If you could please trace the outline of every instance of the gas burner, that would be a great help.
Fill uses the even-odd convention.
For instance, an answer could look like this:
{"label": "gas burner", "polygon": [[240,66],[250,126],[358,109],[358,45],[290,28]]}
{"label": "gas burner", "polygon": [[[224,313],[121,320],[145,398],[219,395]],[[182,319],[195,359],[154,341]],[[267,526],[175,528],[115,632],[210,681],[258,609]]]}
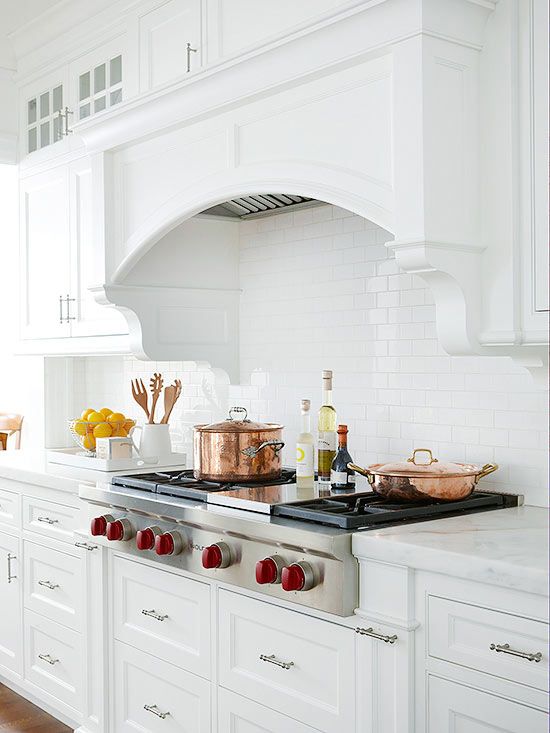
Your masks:
{"label": "gas burner", "polygon": [[111,481],[113,486],[136,489],[158,494],[189,499],[206,502],[209,494],[213,492],[221,492],[239,488],[252,488],[260,486],[273,486],[291,484],[295,481],[295,471],[291,469],[283,469],[280,478],[260,481],[220,482],[195,478],[192,469],[185,470],[161,471],[146,474],[114,476]]}

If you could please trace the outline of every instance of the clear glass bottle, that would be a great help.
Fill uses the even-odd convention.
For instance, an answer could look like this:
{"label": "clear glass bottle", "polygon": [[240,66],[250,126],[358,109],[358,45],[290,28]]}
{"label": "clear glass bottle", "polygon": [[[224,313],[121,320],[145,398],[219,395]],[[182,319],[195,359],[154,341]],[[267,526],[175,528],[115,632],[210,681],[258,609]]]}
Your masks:
{"label": "clear glass bottle", "polygon": [[347,445],[348,429],[347,425],[338,425],[337,433],[338,437],[338,450],[331,466],[331,489],[337,491],[345,491],[354,492],[356,477],[354,471],[348,468],[348,464],[353,462],[348,450]]}
{"label": "clear glass bottle", "polygon": [[331,468],[332,462],[336,454],[336,434],[337,416],[336,411],[332,403],[332,381],[333,373],[329,370],[325,370],[322,377],[323,381],[323,390],[322,405],[318,414],[318,481],[325,484],[330,483]]}
{"label": "clear glass bottle", "polygon": [[296,451],[296,483],[298,488],[314,488],[314,440],[311,431],[311,422],[310,411],[311,403],[309,399],[301,399],[301,431],[297,438]]}

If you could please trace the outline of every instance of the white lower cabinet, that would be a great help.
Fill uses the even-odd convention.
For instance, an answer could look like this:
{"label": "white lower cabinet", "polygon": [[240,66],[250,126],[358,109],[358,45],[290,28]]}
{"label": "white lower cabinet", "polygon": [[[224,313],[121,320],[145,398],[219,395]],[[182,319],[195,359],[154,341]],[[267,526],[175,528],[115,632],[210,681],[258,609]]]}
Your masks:
{"label": "white lower cabinet", "polygon": [[82,642],[81,635],[39,614],[26,610],[24,619],[25,667],[25,678],[36,686],[75,711],[80,711],[82,704],[84,672]]}
{"label": "white lower cabinet", "polygon": [[210,733],[212,728],[211,713],[211,690],[209,682],[196,676],[120,642],[114,642],[114,683],[113,690],[115,711],[113,730],[117,733],[128,733],[136,731],[143,733]]}
{"label": "white lower cabinet", "polygon": [[[220,687],[218,697],[218,733],[318,733],[315,729],[289,718],[282,714]],[[342,733],[347,733],[347,729],[342,729]]]}
{"label": "white lower cabinet", "polygon": [[548,715],[541,711],[513,701],[434,676],[428,676],[428,733],[498,733],[548,733]]}
{"label": "white lower cabinet", "polygon": [[254,600],[233,592],[219,591],[219,680],[221,685],[276,711],[284,711],[289,717],[326,733],[339,733],[355,730],[355,640],[353,630],[299,613]]}
{"label": "white lower cabinet", "polygon": [[18,537],[1,533],[0,538],[0,603],[1,607],[0,618],[0,669],[3,667],[19,676],[23,674],[22,643],[22,581],[21,572],[22,566],[20,552],[20,541]]}

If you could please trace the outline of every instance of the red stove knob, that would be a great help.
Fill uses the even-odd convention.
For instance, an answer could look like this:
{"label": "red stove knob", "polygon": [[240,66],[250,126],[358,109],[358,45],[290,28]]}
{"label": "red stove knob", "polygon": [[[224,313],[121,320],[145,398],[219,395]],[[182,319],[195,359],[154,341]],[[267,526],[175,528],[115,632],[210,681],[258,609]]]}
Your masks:
{"label": "red stove knob", "polygon": [[256,582],[259,584],[275,584],[281,582],[281,576],[284,565],[283,559],[278,555],[267,557],[257,562],[255,572]]}
{"label": "red stove knob", "polygon": [[128,519],[125,518],[107,522],[106,535],[108,540],[113,541],[129,541],[134,535],[134,529]]}
{"label": "red stove knob", "polygon": [[151,550],[155,548],[155,542],[156,536],[161,534],[161,530],[157,527],[153,526],[138,531],[136,535],[136,545],[138,550]]}
{"label": "red stove knob", "polygon": [[92,536],[105,536],[107,531],[107,524],[114,521],[114,516],[107,514],[92,519],[90,525],[90,532]]}
{"label": "red stove knob", "polygon": [[227,568],[231,563],[231,552],[229,547],[226,543],[220,542],[204,548],[202,552],[202,564],[205,569]]}
{"label": "red stove knob", "polygon": [[286,591],[305,591],[311,589],[315,584],[314,574],[313,569],[309,563],[305,562],[299,562],[283,568],[281,578],[282,588]]}
{"label": "red stove knob", "polygon": [[174,531],[165,533],[157,534],[155,538],[154,548],[157,555],[176,555],[181,553],[183,549],[183,542],[180,533]]}

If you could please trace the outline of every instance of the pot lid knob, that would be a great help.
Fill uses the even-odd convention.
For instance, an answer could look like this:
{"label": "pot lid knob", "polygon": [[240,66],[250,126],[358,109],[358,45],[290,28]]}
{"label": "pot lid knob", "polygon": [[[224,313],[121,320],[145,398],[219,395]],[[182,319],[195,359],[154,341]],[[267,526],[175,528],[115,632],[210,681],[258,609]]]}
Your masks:
{"label": "pot lid knob", "polygon": [[[229,411],[228,415],[228,419],[232,421],[237,419],[243,422],[250,422],[247,416],[247,411],[245,407],[233,406]],[[240,414],[244,414],[244,417],[238,418],[233,417],[233,413]]]}

